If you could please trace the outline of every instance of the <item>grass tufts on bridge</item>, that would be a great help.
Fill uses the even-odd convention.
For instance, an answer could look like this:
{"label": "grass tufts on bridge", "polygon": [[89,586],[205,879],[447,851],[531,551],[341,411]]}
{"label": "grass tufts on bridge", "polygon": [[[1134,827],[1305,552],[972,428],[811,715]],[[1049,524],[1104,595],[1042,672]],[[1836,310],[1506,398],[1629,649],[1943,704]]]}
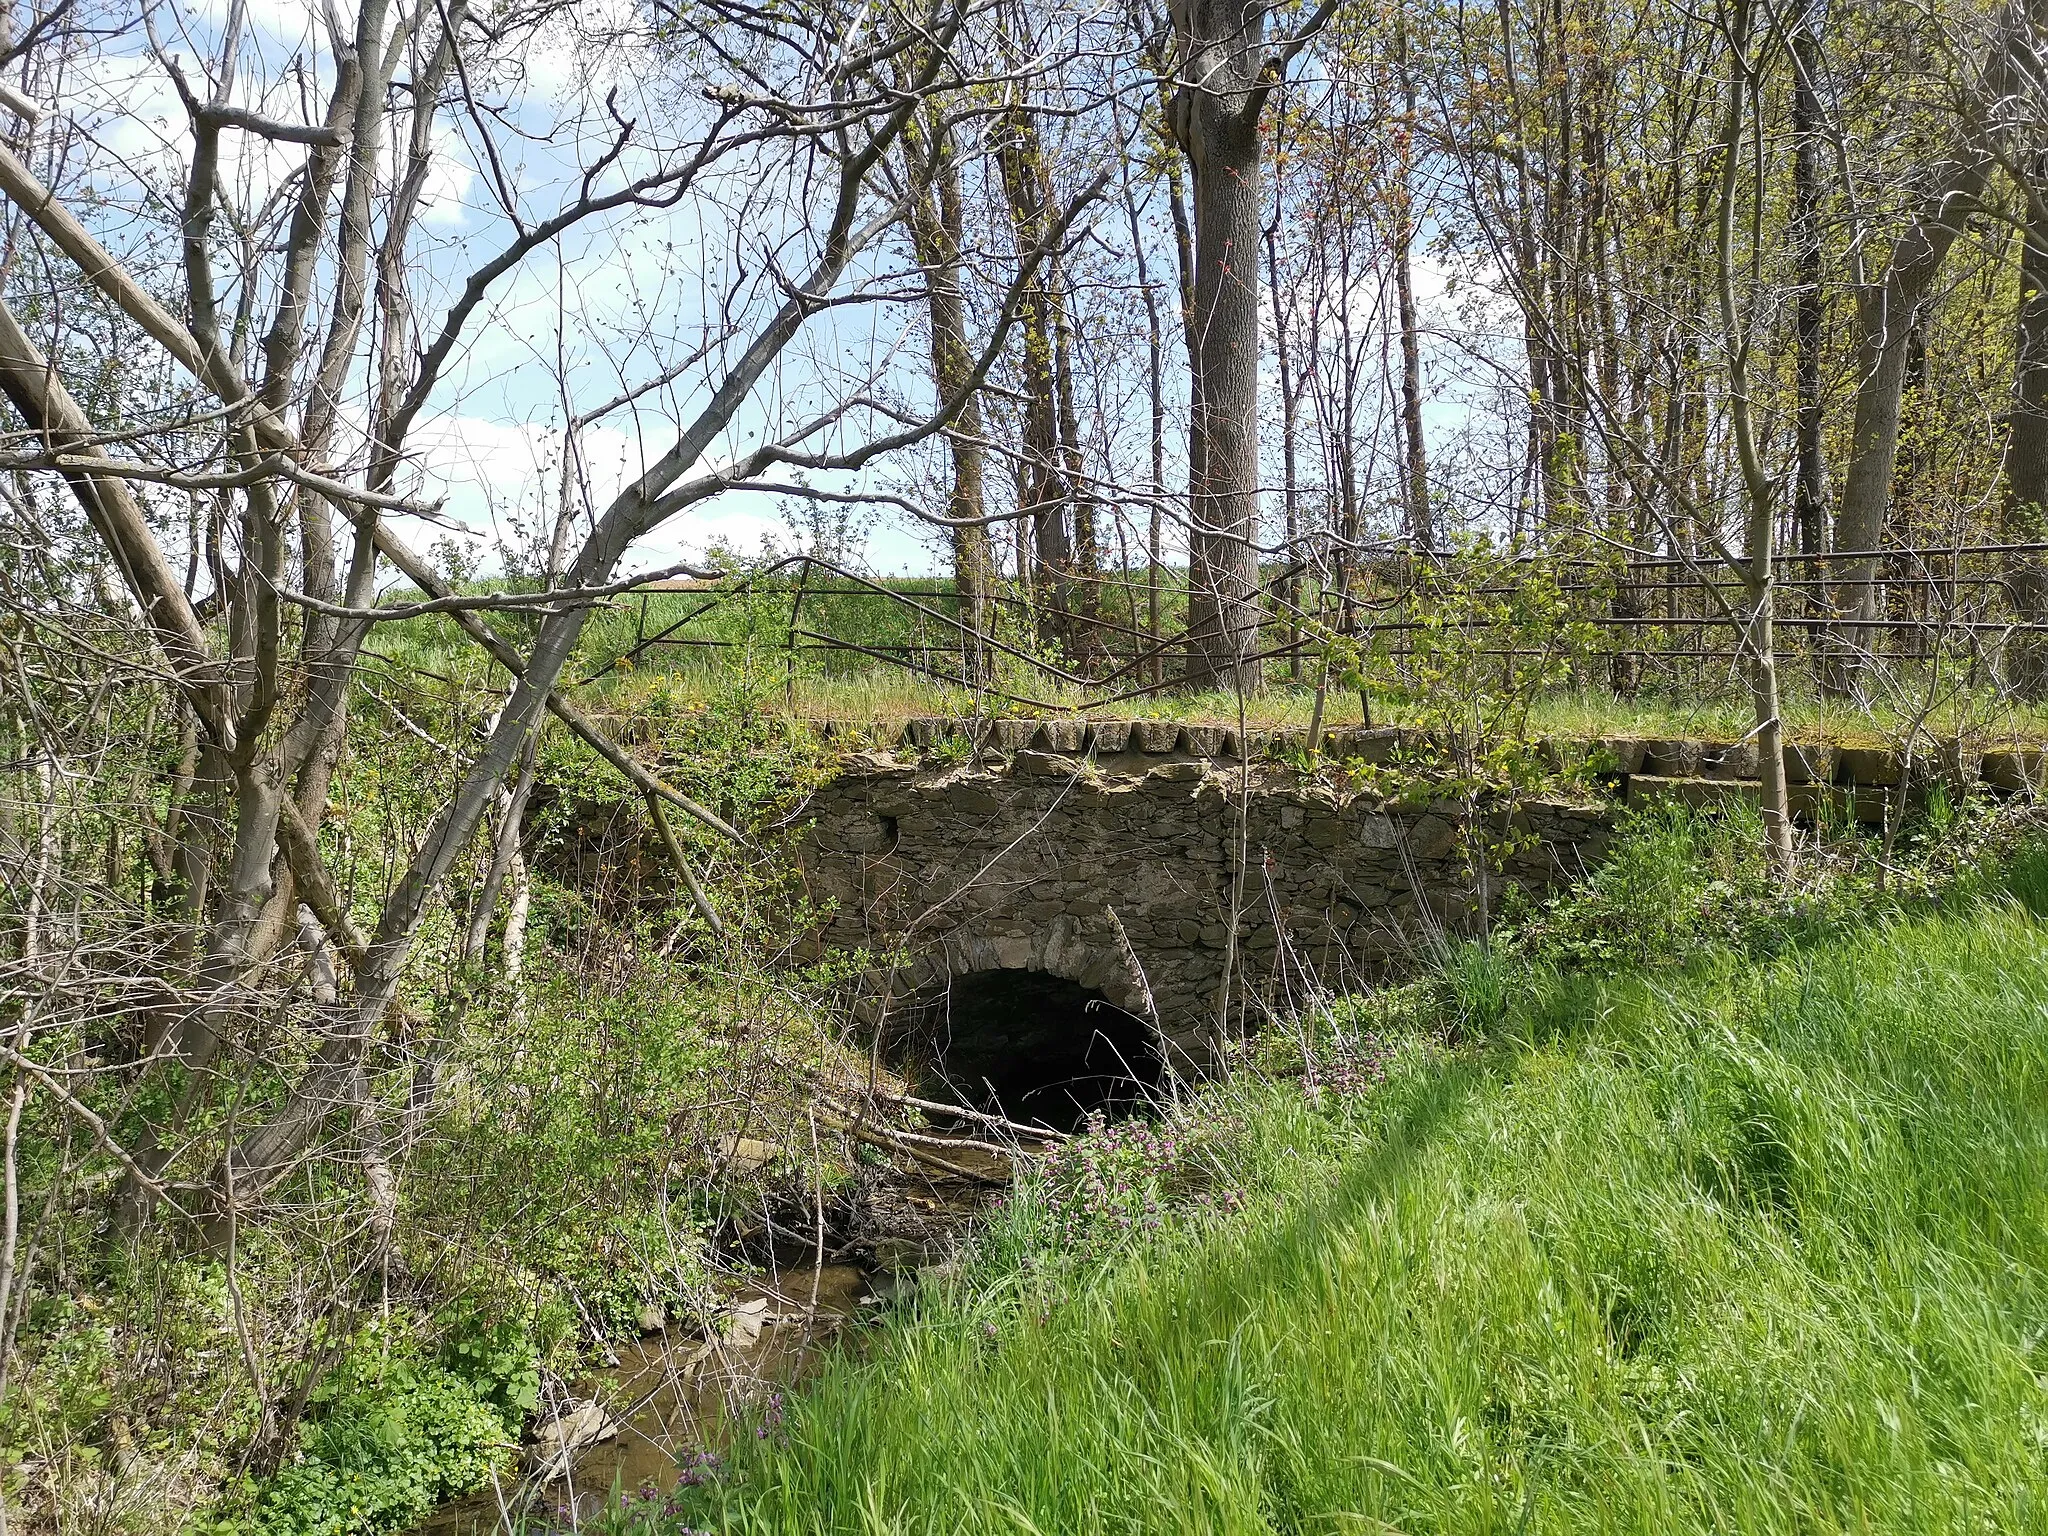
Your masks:
{"label": "grass tufts on bridge", "polygon": [[861,1360],[840,1363],[740,1450],[728,1476],[696,1494],[689,1519],[724,1532],[1401,1532],[1978,1531],[2048,1528],[2048,932],[2037,919],[2048,863],[2038,854],[2015,865],[2002,893],[1762,960],[1608,979],[1537,974],[1518,987],[1477,1046],[1392,1049],[1382,1081],[1350,1093],[1271,1081],[1212,1091],[1197,1120],[1232,1127],[1208,1192],[1232,1183],[1252,1198],[1188,1201],[1183,1215],[1080,1256],[1059,1249],[1045,1194],[1020,1198],[977,1268],[936,1287]]}

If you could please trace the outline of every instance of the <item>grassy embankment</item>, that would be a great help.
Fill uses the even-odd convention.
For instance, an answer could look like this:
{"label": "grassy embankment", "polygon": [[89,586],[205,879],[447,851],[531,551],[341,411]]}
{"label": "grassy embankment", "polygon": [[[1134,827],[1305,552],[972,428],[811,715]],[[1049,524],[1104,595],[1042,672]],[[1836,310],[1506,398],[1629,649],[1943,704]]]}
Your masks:
{"label": "grassy embankment", "polygon": [[[731,688],[736,669],[775,691],[783,707],[800,718],[896,728],[913,716],[1041,713],[1039,706],[998,703],[883,659],[887,655],[934,670],[958,665],[942,648],[958,638],[943,620],[847,587],[808,581],[800,597],[795,579],[776,576],[734,594],[667,590],[619,599],[592,619],[568,677],[588,709],[617,718],[687,710]],[[1924,709],[1927,731],[1995,739],[2048,739],[2048,709],[2001,696],[1990,686],[1957,686],[1955,667],[1931,678],[1904,676],[1866,705],[1820,695],[1799,664],[1787,667],[1785,717],[1799,738],[1879,746],[1895,741]],[[1580,684],[1543,689],[1531,702],[1528,726],[1533,735],[1743,736],[1755,722],[1740,679],[1725,668],[1674,659],[1630,699],[1594,683],[1607,670],[1600,660],[1582,667]],[[445,618],[386,625],[379,648],[433,674],[483,681],[495,671]],[[1305,661],[1296,675],[1284,662],[1271,665],[1267,693],[1242,702],[1249,723],[1266,728],[1306,726],[1314,712],[1315,664]],[[1241,703],[1233,694],[1168,691],[1099,705],[1101,715],[1236,723]],[[1097,706],[1107,693],[1061,683],[1021,659],[997,656],[997,687],[1055,711]],[[1401,686],[1401,665],[1391,654],[1375,654],[1364,663],[1375,725],[1400,725],[1424,718],[1434,702]],[[955,611],[944,579],[928,577],[877,582],[941,616]],[[1356,725],[1362,717],[1358,692],[1333,687],[1325,701],[1324,720],[1332,726]],[[799,634],[792,650],[792,613],[799,629],[870,649],[827,650]],[[1021,650],[1039,649],[1009,618],[1004,633]],[[1181,605],[1179,572],[1171,572],[1168,626]],[[520,620],[500,615],[500,626],[517,630]],[[1143,683],[1131,676],[1108,693]]]}
{"label": "grassy embankment", "polygon": [[[2038,851],[1946,906],[1754,958],[1816,914],[1797,901],[1768,912],[1699,871],[1665,891],[1697,906],[1652,914],[1642,857],[1563,924],[1568,958],[1689,949],[1692,963],[1601,975],[1471,950],[1404,1006],[1411,1023],[1437,1007],[1465,1020],[1464,1044],[1396,1031],[1389,1012],[1361,1015],[1348,1057],[1321,1041],[1322,1086],[1248,1074],[1178,1121],[1183,1146],[1118,1142],[1021,1197],[977,1264],[888,1331],[865,1362],[838,1365],[684,1509],[694,1525],[738,1532],[2014,1531],[2048,1526],[2048,858]],[[1701,939],[1726,912],[1749,959]]]}

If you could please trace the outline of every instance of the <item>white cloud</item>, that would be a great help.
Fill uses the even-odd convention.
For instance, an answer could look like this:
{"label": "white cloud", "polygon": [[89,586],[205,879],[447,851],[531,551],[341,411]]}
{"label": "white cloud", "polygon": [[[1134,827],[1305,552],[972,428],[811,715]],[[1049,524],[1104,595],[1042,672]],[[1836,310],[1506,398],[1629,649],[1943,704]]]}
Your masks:
{"label": "white cloud", "polygon": [[425,227],[444,230],[464,225],[469,215],[469,201],[480,178],[468,159],[466,146],[460,135],[446,123],[436,123],[430,142],[430,161],[425,184],[422,189],[419,218]]}
{"label": "white cloud", "polygon": [[[445,414],[422,419],[411,437],[414,475],[408,491],[416,500],[441,503],[439,519],[399,518],[404,536],[417,548],[449,535],[460,537],[487,570],[499,568],[498,546],[525,547],[553,521],[562,491],[561,431],[555,421],[518,424],[470,414]],[[642,571],[705,558],[715,548],[750,558],[767,548],[792,549],[804,543],[792,525],[783,499],[766,490],[731,491],[680,513],[637,544],[629,554],[627,569]],[[575,506],[602,509],[666,447],[666,442],[612,427],[594,427],[584,434],[582,482],[571,489]],[[932,555],[917,537],[885,526],[874,530],[855,554],[880,568],[920,571],[932,569]],[[578,536],[589,524],[579,520]]]}

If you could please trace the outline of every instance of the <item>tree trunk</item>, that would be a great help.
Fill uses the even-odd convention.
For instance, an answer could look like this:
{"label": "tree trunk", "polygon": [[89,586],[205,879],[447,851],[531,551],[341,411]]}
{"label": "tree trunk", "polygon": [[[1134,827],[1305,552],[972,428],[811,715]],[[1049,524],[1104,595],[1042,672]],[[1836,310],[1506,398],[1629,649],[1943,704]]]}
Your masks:
{"label": "tree trunk", "polygon": [[[1016,308],[1021,343],[1024,425],[1020,471],[1026,524],[1030,527],[1043,642],[1070,647],[1073,637],[1070,616],[1073,551],[1068,522],[1070,491],[1064,477],[1060,427],[1054,278],[1043,267],[1027,286]],[[998,162],[1019,255],[1039,245],[1051,215],[1036,126],[1021,102],[1005,113],[998,150]]]}
{"label": "tree trunk", "polygon": [[1259,252],[1261,213],[1264,6],[1241,0],[1191,0],[1175,9],[1184,82],[1172,101],[1171,122],[1192,167],[1194,186],[1193,402],[1191,416],[1189,658],[1188,685],[1261,690],[1262,670],[1253,660],[1260,628],[1258,444]]}
{"label": "tree trunk", "polygon": [[[1058,401],[1057,424],[1063,476],[1068,496],[1073,539],[1072,560],[1073,589],[1068,603],[1074,654],[1090,662],[1102,660],[1103,653],[1101,626],[1088,621],[1101,619],[1101,555],[1094,493],[1088,488],[1072,364],[1072,330],[1064,295],[1055,287],[1050,308],[1053,338],[1054,380]],[[1044,190],[1048,206],[1052,190],[1048,182]]]}
{"label": "tree trunk", "polygon": [[1426,448],[1421,408],[1422,381],[1416,306],[1414,298],[1410,254],[1412,227],[1405,212],[1405,188],[1402,194],[1404,209],[1396,246],[1396,284],[1401,336],[1402,372],[1402,418],[1405,452],[1405,508],[1411,536],[1419,548],[1430,552],[1440,547],[1429,495]]}
{"label": "tree trunk", "polygon": [[[2005,455],[2000,537],[2013,544],[2041,542],[2048,527],[2048,209],[2044,209],[2041,193],[2048,176],[2048,155],[2036,154],[2026,164],[2029,183],[2015,322],[2015,371],[2011,417]],[[2008,557],[2008,583],[2016,614],[2025,623],[2048,623],[2048,565],[2037,552],[2015,553]],[[2048,635],[2022,633],[2008,647],[2005,672],[2007,684],[2030,700],[2048,696]]]}
{"label": "tree trunk", "polygon": [[[1986,188],[1996,159],[1974,125],[1966,125],[1959,143],[1936,169],[1927,198],[1894,249],[1883,271],[1858,291],[1857,391],[1849,455],[1836,522],[1835,547],[1852,555],[1837,566],[1836,607],[1855,621],[1826,680],[1835,691],[1851,691],[1872,641],[1881,598],[1878,552],[1885,536],[1898,450],[1901,414],[1915,330],[1948,254]],[[1980,100],[1996,103],[2020,88],[2048,0],[2013,0],[2000,17],[1997,36],[1983,72]]]}
{"label": "tree trunk", "polygon": [[1265,235],[1281,410],[1283,561],[1290,572],[1274,595],[1275,614],[1285,629],[1290,680],[1298,681],[1301,673],[1299,607],[1299,513],[1298,430],[1300,383],[1292,354],[1292,328],[1286,307],[1280,302],[1281,286],[1276,218],[1267,228]]}
{"label": "tree trunk", "polygon": [[1126,209],[1140,288],[1143,295],[1147,320],[1150,475],[1147,539],[1146,643],[1155,652],[1144,675],[1153,685],[1163,681],[1163,666],[1157,650],[1161,642],[1161,569],[1164,484],[1165,428],[1163,362],[1163,329],[1157,293],[1153,287],[1135,200],[1127,180],[1125,187]]}
{"label": "tree trunk", "polygon": [[[1168,186],[1168,204],[1174,235],[1174,248],[1183,350],[1188,370],[1190,419],[1201,389],[1197,361],[1199,349],[1195,318],[1194,241],[1181,165],[1183,158],[1169,132],[1162,149]],[[1197,455],[1200,445],[1191,433],[1189,455],[1184,468],[1188,499],[1191,504],[1197,473]],[[1164,509],[1156,506],[1150,532],[1155,568],[1161,563],[1163,542],[1161,523]],[[1165,682],[1167,657],[1163,654],[1155,658],[1154,685]],[[1163,620],[1155,603],[1154,643],[1164,645]],[[1163,442],[1163,413],[1155,418]]]}
{"label": "tree trunk", "polygon": [[[949,137],[941,137],[927,149],[915,135],[905,135],[908,155],[928,162],[914,169],[913,180],[927,191],[912,199],[908,220],[918,261],[925,270],[932,337],[932,368],[937,393],[942,402],[964,387],[972,371],[973,356],[968,344],[960,271],[964,216],[957,164]],[[993,581],[993,561],[985,516],[983,422],[978,396],[969,396],[948,439],[953,473],[948,502],[958,618],[965,628],[961,674],[970,685],[983,686],[992,681],[991,654],[988,647],[988,600]]]}
{"label": "tree trunk", "polygon": [[1392,247],[1402,362],[1401,413],[1405,454],[1404,509],[1411,539],[1423,551],[1437,550],[1438,538],[1429,498],[1426,445],[1422,419],[1422,376],[1417,312],[1412,271],[1412,248],[1416,231],[1413,201],[1413,160],[1417,119],[1415,86],[1409,58],[1405,8],[1395,12],[1395,65],[1402,102],[1402,116],[1394,162]]}
{"label": "tree trunk", "polygon": [[1776,484],[1759,451],[1753,426],[1748,364],[1752,341],[1749,318],[1735,295],[1737,257],[1734,232],[1746,115],[1755,94],[1755,67],[1749,56],[1749,10],[1747,0],[1734,0],[1728,28],[1732,54],[1724,130],[1721,146],[1716,250],[1719,305],[1727,371],[1730,424],[1747,502],[1744,556],[1738,570],[1745,591],[1746,621],[1743,637],[1756,722],[1753,731],[1759,754],[1760,797],[1766,853],[1779,875],[1791,873],[1794,845],[1784,751],[1774,623],[1774,556]]}
{"label": "tree trunk", "polygon": [[[1820,151],[1821,111],[1815,79],[1821,63],[1812,13],[1818,6],[1810,3],[1793,37],[1795,76],[1791,118],[1794,140],[1792,234],[1798,292],[1795,315],[1796,463],[1794,517],[1800,553],[1817,557],[1826,549],[1825,470],[1822,454],[1821,347],[1823,323],[1823,254],[1820,224]],[[1808,612],[1819,614],[1826,608],[1819,586],[1809,586]],[[1811,581],[1821,576],[1819,561],[1809,560],[1801,569],[1801,576]]]}

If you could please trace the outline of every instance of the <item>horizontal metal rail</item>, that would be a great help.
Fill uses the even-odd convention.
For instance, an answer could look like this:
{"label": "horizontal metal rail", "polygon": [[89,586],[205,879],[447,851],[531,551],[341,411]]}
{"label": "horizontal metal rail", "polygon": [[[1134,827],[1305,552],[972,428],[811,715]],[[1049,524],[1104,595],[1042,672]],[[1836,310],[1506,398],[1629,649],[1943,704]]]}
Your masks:
{"label": "horizontal metal rail", "polygon": [[[801,554],[737,577],[730,586],[640,589],[634,639],[586,682],[661,648],[713,653],[748,647],[786,652],[793,687],[797,654],[841,653],[1033,708],[1098,707],[1185,685],[1180,674],[1207,666],[1204,650],[1182,623],[1153,630],[1139,606],[1157,590],[1176,611],[1186,601],[1185,571],[1163,567],[1062,574],[1034,590],[1003,581],[977,599],[990,621],[977,630],[955,588],[932,581],[896,585]],[[1338,638],[1386,682],[1398,682],[1433,649],[1422,637],[1439,632],[1473,656],[1623,663],[1654,676],[1658,669],[1716,667],[1744,658],[1745,592],[1719,560],[1476,555],[1382,547],[1353,561],[1349,589],[1298,565],[1274,573],[1260,589],[1262,638],[1244,665],[1321,666]],[[2028,611],[2016,599],[2011,563],[2019,556],[2048,568],[2048,541],[1780,555],[1780,651],[1789,662],[1858,658],[1911,664],[1950,654],[1974,670],[2002,644],[2048,634],[2048,607]],[[741,598],[788,603],[787,619],[768,619],[750,638],[686,633]],[[1482,611],[1529,589],[1506,572],[1541,567],[1564,573],[1543,592],[1544,612],[1520,614]],[[898,611],[903,628],[847,634],[829,618],[849,601],[861,612],[877,602]],[[650,627],[657,596],[686,600],[686,611]],[[1874,594],[1874,616],[1836,610],[1830,600]],[[1541,632],[1549,625],[1556,641],[1490,643],[1502,631]],[[1880,569],[1851,579],[1823,562],[1867,561]],[[1994,562],[1992,568],[1964,569],[1964,561]],[[1067,656],[1040,654],[1049,643]]]}

